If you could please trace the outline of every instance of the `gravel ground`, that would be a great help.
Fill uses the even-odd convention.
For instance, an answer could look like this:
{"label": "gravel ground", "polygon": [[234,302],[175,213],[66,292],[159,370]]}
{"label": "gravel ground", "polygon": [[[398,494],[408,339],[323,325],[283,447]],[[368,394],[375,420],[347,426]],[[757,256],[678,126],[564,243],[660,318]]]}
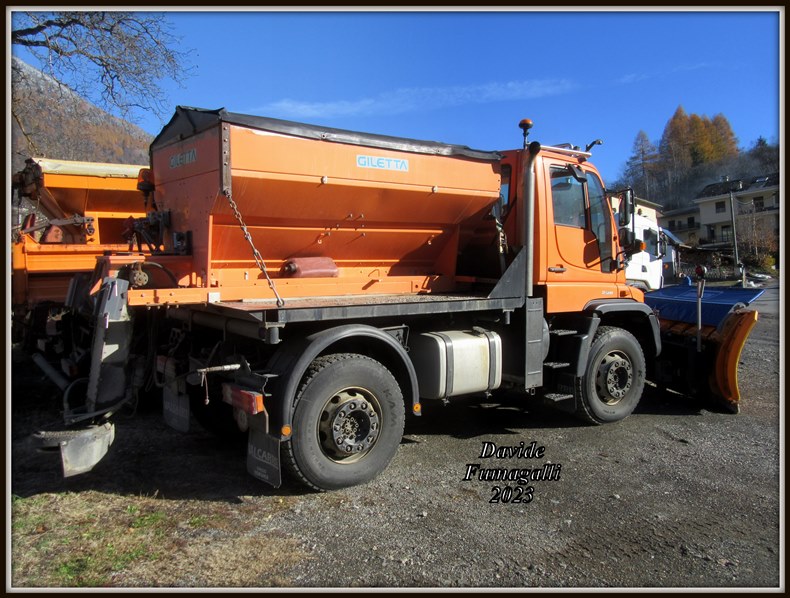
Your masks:
{"label": "gravel ground", "polygon": [[[173,525],[154,538],[163,549],[115,568],[105,584],[120,587],[293,587],[316,588],[362,587],[577,588],[784,588],[784,529],[781,525],[783,461],[780,457],[780,430],[779,288],[773,287],[759,301],[760,318],[741,358],[742,410],[732,416],[650,388],[634,414],[620,423],[597,427],[581,425],[564,414],[536,408],[514,396],[495,404],[463,399],[446,406],[425,405],[423,417],[407,420],[406,434],[394,460],[383,474],[367,485],[329,493],[305,492],[290,485],[274,491],[245,473],[244,448],[224,445],[196,427],[186,435],[169,430],[154,412],[117,423],[116,440],[107,458],[89,474],[62,481],[56,458],[29,452],[26,435],[45,420],[40,407],[52,398],[46,384],[20,355],[15,357],[12,391],[13,421],[10,472],[12,494],[25,501],[42,500],[42,513],[55,498],[62,505],[76,501],[126,505],[126,509],[155,505],[174,522],[186,512],[224,524],[200,526]],[[469,463],[491,468],[545,469],[550,475],[525,485],[464,480]],[[12,547],[12,582],[17,588],[38,584],[18,563],[30,556],[32,531],[18,534]],[[533,441],[544,453],[534,458],[480,458],[484,444],[529,447]],[[38,393],[23,385],[25,372],[36,377]],[[71,546],[79,545],[79,530]]]}

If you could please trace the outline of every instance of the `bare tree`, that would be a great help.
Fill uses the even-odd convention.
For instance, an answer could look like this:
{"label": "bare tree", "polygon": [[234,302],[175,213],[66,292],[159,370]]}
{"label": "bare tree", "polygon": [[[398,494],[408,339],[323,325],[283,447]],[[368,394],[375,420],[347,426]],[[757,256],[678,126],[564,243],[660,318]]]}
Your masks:
{"label": "bare tree", "polygon": [[[161,118],[169,109],[160,82],[166,80],[181,81],[193,68],[189,63],[187,53],[179,50],[179,41],[162,13],[109,11],[37,12],[21,12],[12,12],[11,42],[13,46],[26,48],[38,63],[37,67],[60,85],[103,108],[133,122],[140,119],[137,110],[149,111]],[[24,127],[15,109],[18,102],[16,98],[12,105],[13,115],[24,132]]]}
{"label": "bare tree", "polygon": [[773,257],[779,249],[779,238],[778,219],[774,219],[774,213],[760,213],[758,208],[752,203],[742,211],[736,222],[736,228],[739,248],[742,255],[742,260],[747,266],[756,267],[765,267],[773,264]]}

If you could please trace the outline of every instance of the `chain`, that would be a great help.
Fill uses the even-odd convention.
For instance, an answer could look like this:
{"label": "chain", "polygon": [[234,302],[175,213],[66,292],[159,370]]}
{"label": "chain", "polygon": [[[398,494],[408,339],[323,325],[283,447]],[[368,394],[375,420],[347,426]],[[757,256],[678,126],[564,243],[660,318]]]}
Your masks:
{"label": "chain", "polygon": [[269,275],[263,259],[260,253],[254,244],[250,234],[239,210],[229,191],[226,195],[235,217],[239,223],[245,238],[249,244],[252,250],[254,260],[268,282],[269,286],[273,292],[276,298],[277,306],[282,307],[285,303],[276,290],[274,282]]}

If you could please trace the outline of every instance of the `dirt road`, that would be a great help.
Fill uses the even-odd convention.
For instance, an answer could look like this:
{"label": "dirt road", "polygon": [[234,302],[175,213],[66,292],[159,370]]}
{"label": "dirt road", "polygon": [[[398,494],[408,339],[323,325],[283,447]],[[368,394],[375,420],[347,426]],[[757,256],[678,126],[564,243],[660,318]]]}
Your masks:
{"label": "dirt road", "polygon": [[[41,407],[55,402],[53,390],[21,355],[13,363],[11,456],[12,525],[11,584],[15,587],[96,585],[119,587],[486,587],[509,588],[548,587],[739,587],[776,588],[785,584],[780,562],[780,385],[778,288],[769,289],[757,304],[762,315],[743,353],[740,374],[743,407],[739,415],[726,414],[650,388],[634,414],[618,424],[595,427],[580,425],[566,415],[535,408],[512,396],[497,404],[463,399],[444,407],[427,405],[423,417],[407,421],[406,435],[393,462],[381,476],[365,486],[324,494],[306,493],[292,486],[271,490],[245,473],[244,447],[224,445],[195,426],[187,435],[169,430],[154,412],[119,421],[111,454],[90,474],[62,481],[56,458],[27,451],[26,435],[45,421]],[[540,470],[528,483],[479,481],[480,469]],[[521,457],[485,456],[495,448],[533,449]]]}

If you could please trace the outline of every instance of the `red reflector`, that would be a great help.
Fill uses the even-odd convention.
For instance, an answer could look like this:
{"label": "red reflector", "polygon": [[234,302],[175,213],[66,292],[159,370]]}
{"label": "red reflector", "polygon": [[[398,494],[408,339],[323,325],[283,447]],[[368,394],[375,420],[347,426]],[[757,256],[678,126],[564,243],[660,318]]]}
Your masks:
{"label": "red reflector", "polygon": [[233,384],[226,383],[222,385],[222,395],[223,401],[251,415],[254,415],[263,412],[264,408],[263,403],[263,394],[253,391],[244,389]]}

